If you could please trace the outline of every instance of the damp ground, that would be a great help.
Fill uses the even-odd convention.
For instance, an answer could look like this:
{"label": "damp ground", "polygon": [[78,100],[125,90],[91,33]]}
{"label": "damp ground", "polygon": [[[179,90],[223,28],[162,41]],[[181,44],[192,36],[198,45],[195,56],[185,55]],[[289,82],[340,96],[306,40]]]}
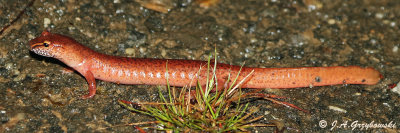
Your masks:
{"label": "damp ground", "polygon": [[[25,11],[21,18],[10,26],[0,37],[0,132],[129,132],[138,131],[132,126],[117,126],[132,123],[155,120],[145,115],[130,112],[119,105],[117,100],[142,101],[156,101],[158,97],[157,86],[141,85],[123,85],[101,81],[97,81],[98,90],[95,98],[84,100],[78,98],[87,93],[87,84],[84,78],[77,73],[67,69],[66,65],[54,59],[41,57],[30,52],[27,45],[28,41],[40,35],[45,28],[52,32],[67,35],[98,52],[119,56],[149,58],[205,60],[217,48],[219,62],[235,65],[244,64],[251,67],[290,67],[347,66],[355,65],[365,67],[372,67],[381,72],[384,77],[377,85],[341,85],[305,88],[283,89],[266,89],[262,92],[289,97],[285,100],[311,112],[307,113],[263,100],[253,101],[250,106],[260,106],[260,111],[256,114],[265,116],[259,123],[274,123],[283,124],[286,132],[316,132],[320,131],[347,132],[355,131],[380,132],[397,132],[400,124],[400,92],[393,91],[392,85],[400,81],[400,18],[400,1],[389,0],[375,1],[347,1],[343,0],[333,1],[307,0],[292,1],[260,0],[222,0],[207,7],[198,2],[187,0],[155,0],[151,2],[114,0],[80,0],[42,1],[38,0]],[[9,0],[1,0],[0,21],[1,28],[11,22],[28,3],[24,0],[15,1]],[[353,127],[357,124],[371,124],[396,124],[394,128],[369,128]],[[251,128],[251,132],[270,132],[276,130],[271,127]]]}

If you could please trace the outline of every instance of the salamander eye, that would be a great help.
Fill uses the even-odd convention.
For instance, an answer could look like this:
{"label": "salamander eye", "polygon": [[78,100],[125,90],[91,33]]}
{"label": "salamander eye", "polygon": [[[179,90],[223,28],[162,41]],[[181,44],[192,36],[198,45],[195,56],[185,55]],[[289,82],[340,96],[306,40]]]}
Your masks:
{"label": "salamander eye", "polygon": [[42,44],[46,47],[49,47],[49,44],[48,43],[44,43]]}

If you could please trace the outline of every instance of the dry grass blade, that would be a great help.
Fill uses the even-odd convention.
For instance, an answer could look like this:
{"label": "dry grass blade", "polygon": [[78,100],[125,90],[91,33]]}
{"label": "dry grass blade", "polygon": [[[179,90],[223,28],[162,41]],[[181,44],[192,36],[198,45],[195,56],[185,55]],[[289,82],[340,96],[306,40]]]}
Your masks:
{"label": "dry grass blade", "polygon": [[244,83],[245,80],[246,82],[246,79],[252,75],[254,71],[253,69],[247,76],[246,74],[246,77],[237,84],[236,85],[233,89],[228,92],[229,97],[231,94],[232,96],[232,92],[238,88],[238,87]]}

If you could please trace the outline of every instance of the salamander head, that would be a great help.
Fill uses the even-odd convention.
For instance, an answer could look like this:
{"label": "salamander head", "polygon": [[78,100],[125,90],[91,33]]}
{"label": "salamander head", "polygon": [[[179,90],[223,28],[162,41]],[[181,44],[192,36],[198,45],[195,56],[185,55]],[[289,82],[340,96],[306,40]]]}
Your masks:
{"label": "salamander head", "polygon": [[62,48],[62,45],[58,43],[54,43],[57,38],[55,35],[45,30],[45,31],[42,32],[40,36],[29,41],[30,50],[36,54],[48,57],[53,57],[57,58],[57,57],[60,53],[60,48]]}
{"label": "salamander head", "polygon": [[71,38],[67,36],[62,35],[53,33],[51,33],[46,30],[42,32],[40,36],[29,41],[29,46],[31,51],[39,55],[49,57],[55,58],[63,62],[67,65],[73,68],[77,66],[82,65],[85,59],[91,59],[88,57],[97,53],[94,51]]}

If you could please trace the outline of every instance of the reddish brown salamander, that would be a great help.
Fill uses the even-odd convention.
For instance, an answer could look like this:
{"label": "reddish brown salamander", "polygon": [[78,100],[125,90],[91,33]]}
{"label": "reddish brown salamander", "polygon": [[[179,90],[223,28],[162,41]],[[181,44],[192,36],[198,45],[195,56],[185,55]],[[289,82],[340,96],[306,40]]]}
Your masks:
{"label": "reddish brown salamander", "polygon": [[[189,85],[193,79],[197,80],[203,86],[206,82],[207,69],[203,67],[199,73],[200,66],[206,66],[207,62],[203,61],[193,60],[161,59],[135,58],[120,57],[102,54],[95,51],[81,44],[70,37],[58,34],[51,33],[47,31],[43,31],[39,37],[33,39],[29,42],[30,50],[39,55],[56,58],[77,71],[86,78],[89,86],[89,94],[83,96],[83,98],[90,98],[94,96],[96,92],[96,79],[117,83],[128,84],[166,85],[166,75],[171,86],[178,86],[180,87]],[[344,84],[363,84],[370,85],[377,84],[382,77],[380,73],[372,68],[364,68],[357,66],[348,66],[346,67],[338,66],[332,67],[310,67],[288,68],[259,68],[243,67],[239,75],[238,82],[254,70],[254,73],[242,84],[241,88],[290,88],[331,85]],[[234,78],[241,67],[232,65],[218,63],[216,75],[218,83],[224,83],[230,73]],[[168,66],[168,73],[166,73],[166,63]]]}

